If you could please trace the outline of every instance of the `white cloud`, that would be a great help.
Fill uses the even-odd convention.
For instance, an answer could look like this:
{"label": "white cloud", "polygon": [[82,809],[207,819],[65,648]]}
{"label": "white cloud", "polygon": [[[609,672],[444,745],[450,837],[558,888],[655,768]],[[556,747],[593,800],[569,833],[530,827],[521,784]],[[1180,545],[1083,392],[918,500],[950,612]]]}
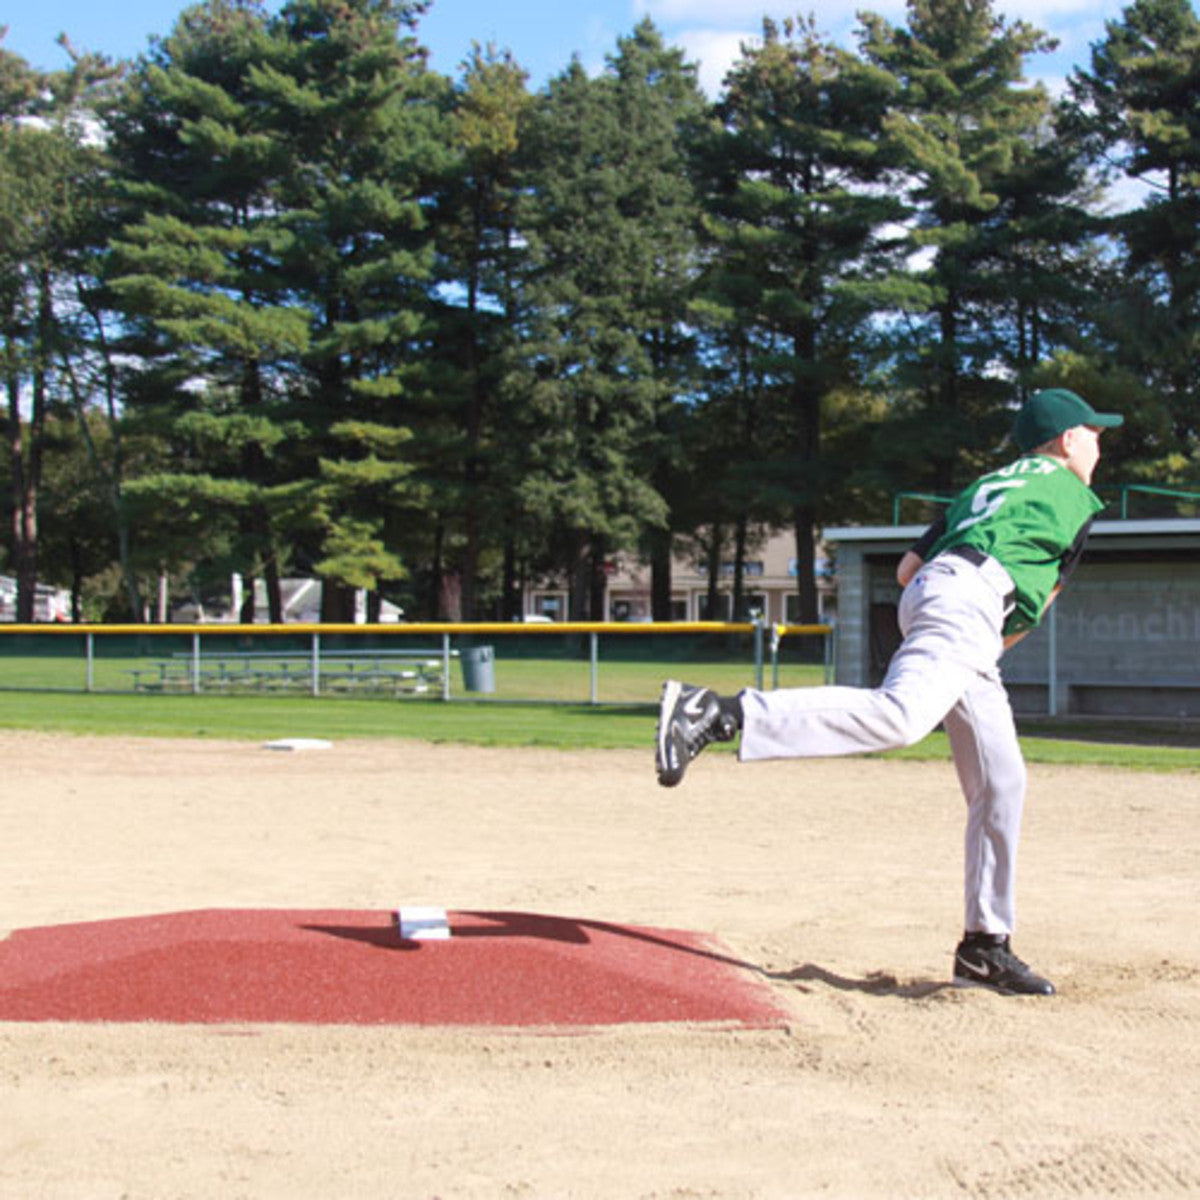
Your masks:
{"label": "white cloud", "polygon": [[1062,99],[1067,95],[1068,89],[1067,77],[1052,70],[1046,72],[1038,71],[1036,63],[1026,65],[1026,78],[1029,85],[1039,83],[1043,85],[1052,99]]}
{"label": "white cloud", "polygon": [[[660,28],[669,42],[683,47],[701,66],[701,83],[708,95],[717,95],[725,72],[738,55],[741,42],[760,35],[764,16],[780,21],[806,11],[792,0],[628,0],[637,20],[648,15]],[[1032,56],[1025,65],[1028,77],[1043,80],[1055,94],[1061,94],[1062,81],[1073,68],[1090,66],[1090,47],[1105,37],[1105,21],[1119,19],[1126,0],[993,0],[995,11],[1009,21],[1023,20],[1059,41],[1056,52]],[[876,12],[893,24],[903,26],[907,21],[905,0],[826,0],[817,13],[817,30],[850,49],[856,44],[860,12]]]}
{"label": "white cloud", "polygon": [[750,32],[706,29],[684,30],[671,38],[672,43],[682,48],[688,60],[697,64],[700,86],[707,96],[714,99],[720,94],[725,77],[733,63],[740,58],[742,45],[761,41],[756,35]]}
{"label": "white cloud", "polygon": [[1132,211],[1141,207],[1152,197],[1162,193],[1162,179],[1151,178],[1144,180],[1121,176],[1111,182],[1106,189],[1103,210],[1108,215],[1116,215]]}

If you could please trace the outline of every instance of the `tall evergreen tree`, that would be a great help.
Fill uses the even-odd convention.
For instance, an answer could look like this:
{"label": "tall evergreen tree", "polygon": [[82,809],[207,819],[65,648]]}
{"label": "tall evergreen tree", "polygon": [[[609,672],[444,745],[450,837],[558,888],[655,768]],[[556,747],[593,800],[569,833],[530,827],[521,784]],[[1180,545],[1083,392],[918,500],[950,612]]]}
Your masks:
{"label": "tall evergreen tree", "polygon": [[[440,251],[439,276],[446,285],[437,319],[438,408],[447,428],[433,472],[441,482],[440,501],[433,502],[440,525],[440,552],[429,580],[438,598],[453,596],[458,582],[459,615],[468,621],[482,616],[484,575],[495,576],[495,549],[510,538],[507,470],[496,438],[501,434],[501,383],[514,340],[516,321],[516,276],[522,251],[516,235],[519,166],[526,115],[532,101],[525,72],[509,54],[475,45],[455,89],[448,131],[454,162],[436,217]],[[512,597],[511,584],[502,588],[504,597]]]}
{"label": "tall evergreen tree", "polygon": [[[288,166],[279,191],[289,238],[281,257],[290,296],[308,313],[308,344],[300,358],[297,386],[308,454],[341,462],[337,429],[352,421],[368,473],[395,451],[392,431],[372,447],[372,431],[404,428],[411,405],[428,387],[427,351],[431,341],[434,235],[428,215],[449,163],[442,118],[448,101],[446,80],[430,72],[413,30],[426,5],[408,0],[290,0],[272,24],[273,58],[253,78]],[[352,588],[367,578],[379,583],[399,567],[399,558],[381,559],[376,550],[403,496],[394,494],[383,508],[352,485],[322,505],[321,541],[305,553],[324,573],[324,618],[349,620]],[[363,549],[358,569],[346,570],[356,544]],[[325,471],[326,494],[342,475]]]}
{"label": "tall evergreen tree", "polygon": [[296,430],[287,415],[286,368],[308,344],[307,312],[290,297],[279,268],[290,237],[282,222],[277,188],[287,165],[286,151],[265,113],[255,78],[275,53],[258,0],[213,0],[184,11],[173,31],[131,74],[125,100],[113,123],[113,153],[126,172],[125,192],[133,217],[115,247],[112,285],[131,324],[144,332],[130,347],[141,351],[147,370],[131,387],[130,408],[139,418],[170,432],[176,444],[175,467],[135,487],[169,505],[182,493],[208,509],[211,522],[223,518],[237,527],[245,577],[265,576],[271,620],[281,620],[280,557],[283,532],[277,527],[275,491],[289,480],[283,447]]}
{"label": "tall evergreen tree", "polygon": [[599,617],[605,586],[605,563],[616,550],[633,550],[647,529],[666,527],[667,508],[653,478],[661,451],[660,418],[678,392],[682,316],[692,262],[688,231],[695,217],[685,172],[681,129],[701,104],[693,71],[676,51],[666,50],[652,24],[644,21],[619,47],[602,76],[590,80],[577,61],[549,85],[532,124],[527,184],[529,199],[522,230],[529,240],[530,264],[523,294],[523,368],[509,382],[525,400],[519,425],[528,464],[520,490],[525,505],[557,539],[572,579],[572,615]]}
{"label": "tall evergreen tree", "polygon": [[148,366],[131,406],[149,419],[161,414],[177,443],[177,469],[139,483],[141,494],[157,491],[165,503],[186,494],[235,523],[246,575],[265,574],[271,620],[283,616],[279,580],[286,551],[297,569],[323,573],[326,618],[350,620],[353,588],[401,574],[400,559],[378,549],[398,497],[377,484],[382,474],[403,490],[392,456],[399,398],[422,376],[416,349],[425,335],[431,256],[426,210],[440,151],[434,137],[442,93],[410,31],[423,5],[379,0],[295,0],[271,18],[255,0],[212,0],[184,13],[174,31],[134,73],[124,113],[114,124],[114,149],[128,169],[127,195],[138,211],[116,249],[116,289],[130,318],[145,330],[140,349]]}
{"label": "tall evergreen tree", "polygon": [[[630,194],[621,208],[636,225],[631,231],[633,264],[641,267],[633,282],[632,307],[653,382],[653,425],[641,442],[639,468],[659,495],[675,506],[686,481],[681,471],[682,431],[698,382],[698,347],[690,307],[701,265],[700,231],[702,215],[691,150],[709,108],[698,86],[696,72],[678,50],[665,46],[657,29],[647,20],[618,42],[616,54],[609,60],[617,119],[628,140],[621,168]],[[649,521],[643,527],[639,545],[651,565],[651,615],[658,620],[671,619],[673,541],[672,522]]]}
{"label": "tall evergreen tree", "polygon": [[137,422],[127,420],[128,380],[142,375],[136,359],[136,338],[132,340],[133,358],[126,354],[132,343],[105,276],[109,242],[119,231],[121,205],[115,202],[111,164],[93,177],[87,203],[80,205],[82,220],[79,241],[68,257],[70,339],[59,355],[66,393],[86,455],[88,476],[95,480],[116,552],[122,602],[117,604],[127,620],[141,621],[144,608],[138,579],[132,517],[125,493],[131,470],[148,471],[162,464],[155,461],[167,449],[163,439],[136,436]]}
{"label": "tall evergreen tree", "polygon": [[109,73],[108,65],[92,57],[77,58],[67,72],[37,73],[17,56],[0,49],[0,365],[5,389],[12,519],[12,557],[18,586],[17,619],[32,621],[39,573],[39,509],[47,423],[67,399],[66,365],[74,352],[70,315],[63,293],[71,276],[71,258],[80,242],[97,176],[102,172],[101,156],[89,144],[84,118],[88,93],[103,85]]}
{"label": "tall evergreen tree", "polygon": [[725,369],[716,409],[717,435],[732,452],[723,479],[726,507],[711,519],[732,521],[743,545],[748,521],[786,513],[796,535],[800,620],[816,620],[815,532],[850,464],[831,464],[822,453],[822,412],[861,368],[868,317],[895,289],[885,227],[903,211],[884,186],[889,166],[880,131],[891,82],[822,38],[810,22],[765,22],[762,45],[746,47],[728,78],[726,93],[717,108],[718,127],[707,148],[711,251],[702,308]]}
{"label": "tall evergreen tree", "polygon": [[[1022,21],[1010,22],[995,13],[990,0],[908,0],[908,27],[893,27],[876,14],[863,16],[862,50],[867,59],[893,77],[898,92],[885,126],[898,156],[913,209],[911,245],[926,261],[912,276],[924,295],[918,304],[927,314],[896,347],[904,368],[900,377],[919,397],[906,457],[927,466],[926,484],[948,489],[964,468],[963,456],[996,440],[1008,422],[1003,410],[1011,385],[997,368],[1014,358],[1004,341],[1013,328],[996,322],[997,299],[1015,291],[1015,280],[997,273],[1003,255],[1012,258],[1011,240],[1016,231],[1003,211],[1017,190],[1028,187],[1029,176],[1023,165],[1048,117],[1049,103],[1044,88],[1024,86],[1023,67],[1028,55],[1052,46],[1044,34]],[[894,446],[900,430],[889,432]]]}

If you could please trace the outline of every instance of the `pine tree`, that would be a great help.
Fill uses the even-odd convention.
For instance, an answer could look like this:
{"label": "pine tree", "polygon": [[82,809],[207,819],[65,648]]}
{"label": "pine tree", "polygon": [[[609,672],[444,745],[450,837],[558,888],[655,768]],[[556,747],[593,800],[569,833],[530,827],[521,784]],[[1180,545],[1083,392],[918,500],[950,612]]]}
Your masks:
{"label": "pine tree", "polygon": [[89,57],[78,58],[66,72],[37,73],[17,56],[0,49],[0,369],[6,394],[13,566],[18,585],[17,620],[32,621],[39,574],[39,513],[47,424],[68,399],[68,367],[74,350],[70,311],[63,295],[88,215],[95,182],[102,169],[99,155],[88,144],[81,113],[89,93],[102,86],[110,73],[104,63]]}
{"label": "pine tree", "polygon": [[271,621],[281,621],[280,558],[284,531],[278,527],[276,491],[289,481],[285,447],[298,428],[288,414],[287,369],[308,343],[307,311],[289,295],[279,267],[291,237],[282,221],[277,188],[288,161],[258,94],[255,72],[264,70],[274,51],[256,0],[213,0],[185,11],[170,36],[136,66],[113,124],[112,154],[126,172],[124,193],[133,217],[114,246],[113,288],[131,325],[143,332],[133,344],[146,363],[142,378],[131,383],[130,408],[137,418],[170,434],[176,445],[175,468],[141,480],[132,488],[146,502],[172,506],[183,493],[207,510],[210,525],[223,520],[236,528],[245,577],[265,576]]}
{"label": "pine tree", "polygon": [[435,595],[449,594],[442,576],[461,582],[458,617],[478,620],[485,603],[485,558],[510,536],[507,473],[497,439],[501,418],[501,383],[514,340],[516,276],[522,250],[516,237],[518,175],[525,119],[532,100],[526,85],[527,75],[510,54],[475,45],[455,89],[448,130],[454,161],[438,210],[439,275],[445,285],[437,318],[438,416],[446,426],[433,471],[438,484],[434,505],[439,526],[441,548],[429,576]]}
{"label": "pine tree", "polygon": [[1109,366],[1125,373],[1141,392],[1127,446],[1155,464],[1158,477],[1193,477],[1200,460],[1200,211],[1200,20],[1187,0],[1135,0],[1118,19],[1107,23],[1105,39],[1093,46],[1091,71],[1077,70],[1071,81],[1074,126],[1089,138],[1094,160],[1109,167],[1108,173],[1146,188],[1144,202],[1107,223],[1122,248],[1112,287],[1100,312],[1100,339],[1107,352]]}
{"label": "pine tree", "polygon": [[687,231],[695,213],[685,172],[681,129],[701,105],[693,73],[677,52],[665,50],[655,28],[647,21],[621,43],[603,75],[590,80],[577,61],[549,84],[531,126],[527,183],[529,200],[522,227],[530,248],[530,264],[523,291],[523,364],[509,384],[524,400],[516,430],[524,442],[525,468],[520,493],[524,505],[558,546],[572,579],[572,615],[600,617],[605,584],[605,563],[614,552],[635,548],[647,529],[666,528],[667,508],[653,478],[661,444],[660,419],[677,394],[683,308],[693,261]]}
{"label": "pine tree", "polygon": [[[308,340],[294,385],[302,407],[310,475],[318,458],[340,462],[338,427],[354,421],[360,453],[382,459],[393,452],[392,432],[403,427],[430,385],[427,352],[432,341],[434,238],[428,214],[449,165],[444,123],[447,81],[429,71],[412,30],[425,5],[404,0],[291,0],[272,24],[273,59],[254,79],[288,166],[279,192],[289,241],[281,255],[288,291],[308,314]],[[394,518],[403,500],[395,494],[381,511],[353,485],[329,495],[340,474],[325,470],[320,540],[302,551],[324,573],[324,618],[349,619],[352,588],[366,577],[380,583],[385,563],[374,548],[396,532]],[[362,561],[351,569],[356,547],[362,547]],[[372,430],[386,433],[372,446]]]}
{"label": "pine tree", "polygon": [[[655,26],[647,19],[619,43],[609,65],[613,78],[618,122],[630,141],[622,168],[630,198],[623,201],[623,211],[638,222],[632,261],[642,264],[632,297],[639,311],[640,341],[648,359],[654,384],[653,425],[641,442],[640,469],[659,495],[674,507],[686,482],[681,473],[682,433],[699,375],[698,345],[690,306],[703,261],[700,234],[702,212],[691,149],[709,108],[698,86],[696,72],[679,51],[665,46]],[[671,619],[673,542],[671,522],[646,521],[639,544],[651,567],[651,614],[656,621]]]}
{"label": "pine tree", "polygon": [[[1012,252],[1013,229],[1004,208],[1031,178],[1024,165],[1048,119],[1049,103],[1043,87],[1022,87],[1025,58],[1052,45],[1044,34],[1022,21],[1010,22],[995,14],[990,0],[908,0],[908,27],[893,27],[876,15],[863,16],[863,56],[893,78],[898,93],[885,123],[912,204],[911,245],[927,262],[912,273],[913,301],[927,314],[896,347],[905,369],[900,378],[919,397],[904,456],[928,466],[927,484],[946,489],[971,460],[970,453],[998,441],[1010,419],[1003,410],[1012,388],[997,367],[1014,357],[1005,340],[1012,328],[996,321],[996,305],[1010,289],[1011,280],[997,278],[997,263]],[[888,435],[896,446],[905,431],[896,427]]]}
{"label": "pine tree", "polygon": [[816,620],[815,534],[830,495],[844,471],[827,461],[822,449],[822,413],[860,369],[868,318],[885,299],[894,300],[893,266],[883,229],[903,211],[884,186],[889,168],[880,125],[889,95],[889,81],[822,39],[811,22],[765,22],[762,45],[747,47],[732,70],[717,111],[718,127],[705,149],[712,248],[701,308],[721,364],[711,415],[727,460],[720,493],[725,505],[709,519],[734,525],[736,546],[743,546],[749,521],[788,516],[796,534],[800,620]]}
{"label": "pine tree", "polygon": [[[246,576],[265,574],[271,619],[283,616],[279,580],[284,563],[325,575],[325,617],[350,620],[353,588],[403,573],[395,549],[379,552],[406,471],[392,469],[399,400],[422,382],[419,350],[426,332],[432,239],[425,213],[442,152],[434,137],[443,91],[409,32],[422,5],[371,1],[295,0],[271,18],[255,0],[212,0],[184,13],[172,34],[135,70],[123,112],[114,125],[114,150],[128,170],[126,194],[136,213],[115,249],[115,282],[146,366],[129,403],[144,422],[159,421],[175,441],[175,469],[138,482],[140,496],[158,494],[166,511],[183,495],[207,508],[210,525],[230,523]],[[378,471],[393,478],[390,490],[376,487]]]}

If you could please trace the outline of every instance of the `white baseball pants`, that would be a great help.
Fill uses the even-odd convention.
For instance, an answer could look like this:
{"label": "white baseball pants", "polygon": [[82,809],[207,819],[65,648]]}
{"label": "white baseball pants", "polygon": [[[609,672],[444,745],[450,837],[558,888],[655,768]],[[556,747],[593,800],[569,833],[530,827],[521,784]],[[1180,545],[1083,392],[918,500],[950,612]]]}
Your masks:
{"label": "white baseball pants", "polygon": [[942,556],[924,566],[902,594],[898,617],[904,638],[879,688],[824,687],[742,692],[744,722],[738,757],[743,761],[788,757],[836,756],[898,748],[918,742],[944,721],[968,811],[965,839],[965,930],[1009,935],[1015,924],[1015,864],[1026,785],[1026,772],[1009,700],[1000,679],[998,663],[1002,651],[1003,595],[1010,587],[1007,574],[992,561],[984,569],[954,556]]}

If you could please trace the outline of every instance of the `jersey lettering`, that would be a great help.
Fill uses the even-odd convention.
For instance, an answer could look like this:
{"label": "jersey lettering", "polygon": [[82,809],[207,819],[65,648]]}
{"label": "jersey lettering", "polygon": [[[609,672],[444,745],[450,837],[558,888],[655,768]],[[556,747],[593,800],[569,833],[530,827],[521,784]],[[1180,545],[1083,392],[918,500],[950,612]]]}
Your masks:
{"label": "jersey lettering", "polygon": [[1025,480],[988,481],[981,484],[972,498],[971,505],[971,514],[958,522],[955,527],[955,533],[972,527],[994,516],[1003,505],[1011,489],[1025,487]]}
{"label": "jersey lettering", "polygon": [[1009,465],[994,472],[997,477],[1007,478],[1017,475],[1024,475],[1033,474],[1042,475],[1054,472],[1057,468],[1053,462],[1044,458],[1034,457],[1020,459]]}

